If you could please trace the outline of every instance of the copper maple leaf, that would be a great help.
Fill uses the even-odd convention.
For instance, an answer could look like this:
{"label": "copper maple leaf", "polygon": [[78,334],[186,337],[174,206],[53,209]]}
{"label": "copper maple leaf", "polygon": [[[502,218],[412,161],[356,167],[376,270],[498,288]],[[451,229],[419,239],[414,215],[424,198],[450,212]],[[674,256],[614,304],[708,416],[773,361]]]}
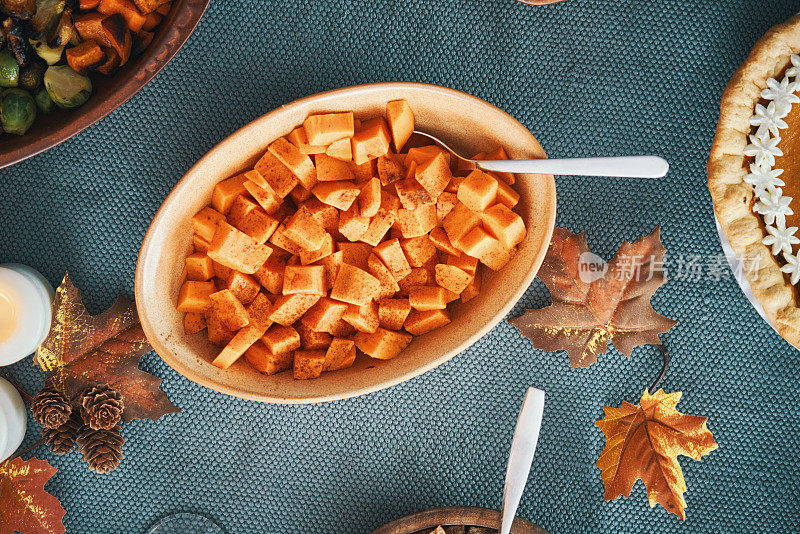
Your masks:
{"label": "copper maple leaf", "polygon": [[44,485],[58,471],[46,461],[33,458],[27,461],[17,458],[0,463],[0,534],[12,534],[17,531],[27,534],[61,534],[66,531],[63,522],[65,511],[58,499],[45,491]]}
{"label": "copper maple leaf", "polygon": [[585,269],[592,263],[586,259],[597,258],[589,251],[584,234],[575,235],[563,228],[556,228],[545,259],[538,273],[550,291],[553,303],[545,308],[528,310],[521,316],[510,321],[525,336],[532,340],[534,347],[548,351],[567,350],[572,367],[587,367],[597,361],[597,356],[605,352],[609,341],[626,356],[630,357],[633,347],[646,344],[660,344],[659,334],[668,331],[677,322],[657,314],[650,304],[650,298],[665,281],[662,269],[665,250],[660,241],[658,227],[651,234],[633,243],[624,242],[611,262],[607,264],[605,274]]}
{"label": "copper maple leaf", "polygon": [[646,390],[639,406],[624,402],[620,408],[604,407],[605,417],[595,423],[605,435],[606,445],[596,464],[602,471],[602,478],[605,485],[605,500],[614,500],[620,495],[628,497],[636,481],[640,478],[646,486],[649,503],[652,508],[657,503],[684,520],[686,503],[683,496],[687,488],[677,456],[682,455],[698,460],[718,447],[706,425],[707,418],[682,414],[675,408],[681,397],[681,392],[667,394],[660,390],[651,396]]}
{"label": "copper maple leaf", "polygon": [[124,401],[123,420],[128,422],[136,418],[157,419],[167,413],[176,413],[181,411],[171,403],[160,388],[161,379],[139,369],[138,364],[142,356],[152,350],[142,330],[135,307],[128,299],[120,295],[112,307],[97,316],[90,316],[83,304],[79,290],[74,286],[67,274],[56,292],[52,325],[48,337],[37,350],[35,361],[43,371],[49,372],[48,381],[54,384],[70,398],[76,398],[88,387],[100,384],[107,384],[120,393]]}

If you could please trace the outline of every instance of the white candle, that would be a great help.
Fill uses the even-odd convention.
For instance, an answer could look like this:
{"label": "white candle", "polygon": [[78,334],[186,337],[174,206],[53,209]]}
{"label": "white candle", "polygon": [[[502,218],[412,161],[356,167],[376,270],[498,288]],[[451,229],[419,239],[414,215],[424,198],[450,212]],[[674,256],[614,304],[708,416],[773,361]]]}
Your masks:
{"label": "white candle", "polygon": [[0,462],[4,461],[18,449],[23,440],[26,431],[27,419],[26,409],[20,394],[13,385],[4,379],[0,378]]}
{"label": "white candle", "polygon": [[0,366],[10,365],[33,353],[48,335],[52,316],[51,305],[54,295],[52,287],[44,277],[32,268],[17,264],[0,264]]}

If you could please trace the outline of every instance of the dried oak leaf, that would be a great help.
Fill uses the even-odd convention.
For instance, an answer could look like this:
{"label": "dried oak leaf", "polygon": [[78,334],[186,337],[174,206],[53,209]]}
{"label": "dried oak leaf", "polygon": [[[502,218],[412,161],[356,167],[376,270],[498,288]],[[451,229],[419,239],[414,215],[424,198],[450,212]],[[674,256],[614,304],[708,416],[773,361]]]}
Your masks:
{"label": "dried oak leaf", "polygon": [[0,534],[12,534],[17,531],[27,534],[62,534],[66,532],[63,522],[65,511],[59,500],[45,490],[44,485],[58,471],[46,461],[33,458],[27,461],[16,458],[12,460],[0,463]]}
{"label": "dried oak leaf", "polygon": [[589,271],[587,258],[598,258],[589,251],[584,234],[575,235],[562,228],[555,229],[547,254],[538,274],[550,291],[553,303],[545,308],[528,310],[521,316],[510,321],[522,334],[530,339],[536,348],[549,351],[566,350],[572,367],[587,367],[597,361],[597,356],[605,352],[609,341],[629,358],[634,346],[649,344],[660,344],[659,334],[667,332],[677,322],[657,314],[650,304],[650,298],[665,281],[662,268],[665,250],[661,244],[658,226],[651,234],[633,243],[624,242],[611,262],[607,264],[605,274]]}
{"label": "dried oak leaf", "polygon": [[682,414],[675,408],[681,397],[681,392],[667,394],[660,390],[653,395],[645,391],[638,406],[623,401],[621,408],[604,407],[605,417],[595,423],[605,435],[606,445],[596,464],[601,470],[605,489],[605,500],[614,500],[620,495],[628,497],[636,481],[640,479],[644,482],[651,508],[657,503],[684,520],[686,503],[683,496],[687,488],[677,456],[682,455],[698,460],[718,447],[706,425],[707,418]]}
{"label": "dried oak leaf", "polygon": [[80,292],[72,283],[67,273],[56,292],[51,330],[43,344],[38,348],[34,361],[44,371],[50,373],[47,380],[73,399],[79,397],[86,388],[100,384],[107,384],[123,396],[125,407],[122,418],[126,423],[137,418],[157,419],[167,413],[176,413],[181,411],[171,403],[160,388],[161,379],[139,369],[138,364],[142,356],[152,350],[142,330],[135,307],[128,299],[120,295],[112,307],[97,316],[90,316],[81,300]]}

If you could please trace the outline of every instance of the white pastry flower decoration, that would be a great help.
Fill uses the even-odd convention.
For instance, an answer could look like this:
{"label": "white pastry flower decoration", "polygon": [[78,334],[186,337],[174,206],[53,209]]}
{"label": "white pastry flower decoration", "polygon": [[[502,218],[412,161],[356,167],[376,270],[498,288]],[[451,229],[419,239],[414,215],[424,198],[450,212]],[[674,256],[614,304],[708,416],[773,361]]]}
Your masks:
{"label": "white pastry flower decoration", "polygon": [[783,169],[773,169],[769,167],[763,167],[755,164],[750,164],[750,173],[745,175],[744,181],[753,186],[757,197],[761,197],[766,195],[771,191],[779,187],[785,186],[784,181],[778,177],[784,172]]}
{"label": "white pastry flower decoration", "polygon": [[785,225],[785,217],[794,213],[789,205],[793,197],[783,196],[781,188],[775,188],[772,192],[760,198],[756,203],[754,209],[756,212],[762,215],[767,225],[781,225]]}
{"label": "white pastry flower decoration", "polygon": [[800,280],[800,262],[797,255],[789,254],[784,254],[783,257],[786,262],[786,264],[781,267],[781,271],[785,273],[790,275],[790,280],[793,285],[798,283]]}
{"label": "white pastry flower decoration", "polygon": [[775,157],[784,155],[782,151],[777,145],[780,141],[780,137],[775,137],[751,135],[749,137],[751,143],[744,150],[744,155],[754,157],[755,161],[758,166],[767,166],[771,167],[775,165]]}
{"label": "white pastry flower decoration", "polygon": [[789,127],[783,118],[777,116],[777,109],[774,101],[769,103],[766,107],[761,104],[756,105],[755,113],[750,119],[750,124],[758,128],[756,133],[756,137],[766,137],[767,133],[771,133],[774,137],[779,137],[779,129],[783,129]]}
{"label": "white pastry flower decoration", "polygon": [[800,73],[800,57],[796,54],[792,54],[791,59],[792,67],[789,68],[786,73],[787,76],[794,77],[796,78]]}
{"label": "white pastry flower decoration", "polygon": [[786,228],[784,224],[778,224],[775,226],[767,226],[768,235],[762,239],[763,245],[771,246],[772,254],[776,256],[782,253],[787,254],[792,254],[792,245],[800,244],[800,239],[794,235],[799,228],[793,227]]}
{"label": "white pastry flower decoration", "polygon": [[794,94],[797,88],[795,82],[789,82],[789,76],[785,76],[781,82],[779,82],[773,78],[767,79],[767,87],[761,93],[762,98],[775,102],[777,116],[781,118],[786,116],[790,112],[792,104],[800,102],[800,97]]}

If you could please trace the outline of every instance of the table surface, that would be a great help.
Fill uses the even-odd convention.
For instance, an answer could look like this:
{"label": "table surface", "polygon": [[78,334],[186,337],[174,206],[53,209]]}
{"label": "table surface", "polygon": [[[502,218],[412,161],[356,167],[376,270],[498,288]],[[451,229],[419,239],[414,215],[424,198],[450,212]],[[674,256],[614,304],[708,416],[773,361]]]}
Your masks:
{"label": "table surface", "polygon": [[[44,154],[0,172],[0,261],[31,264],[56,285],[68,269],[93,314],[108,307],[120,291],[132,297],[136,254],[151,218],[176,181],[209,149],[243,124],[293,99],[332,88],[376,81],[413,80],[449,86],[484,98],[515,116],[536,135],[551,157],[658,153],[673,165],[666,180],[646,181],[560,177],[557,225],[588,233],[589,246],[608,259],[622,241],[636,239],[660,224],[673,278],[653,298],[654,309],[679,322],[663,339],[674,357],[663,388],[682,391],[681,412],[706,416],[720,448],[698,462],[680,458],[688,487],[686,523],[659,507],[650,510],[640,481],[629,498],[604,503],[600,471],[594,466],[605,440],[593,423],[602,417],[602,406],[636,401],[661,366],[656,348],[637,348],[629,360],[613,348],[589,369],[571,370],[565,353],[537,351],[506,322],[446,364],[404,384],[361,398],[313,406],[275,406],[234,399],[198,386],[169,369],[154,352],[142,359],[142,368],[164,379],[163,388],[184,413],[125,425],[125,460],[107,477],[90,472],[75,453],[60,457],[36,451],[60,470],[47,487],[65,506],[68,533],[144,533],[160,516],[179,511],[203,512],[232,533],[365,533],[403,515],[442,505],[499,506],[507,455],[519,404],[530,384],[547,391],[544,425],[520,515],[554,532],[722,532],[743,524],[751,533],[800,530],[800,498],[795,488],[800,473],[799,355],[760,319],[729,275],[713,269],[721,253],[706,185],[705,162],[714,132],[721,94],[727,81],[763,32],[797,12],[797,2],[785,0],[617,0],[572,0],[546,7],[525,6],[510,0],[252,0],[248,2],[215,1],[185,47],[159,76],[123,107],[83,133]],[[549,303],[548,290],[537,279],[510,315]],[[28,358],[10,369],[27,388],[36,392],[43,379]],[[700,276],[676,268],[691,261],[701,266]],[[38,428],[31,420],[25,446],[37,439]]]}

